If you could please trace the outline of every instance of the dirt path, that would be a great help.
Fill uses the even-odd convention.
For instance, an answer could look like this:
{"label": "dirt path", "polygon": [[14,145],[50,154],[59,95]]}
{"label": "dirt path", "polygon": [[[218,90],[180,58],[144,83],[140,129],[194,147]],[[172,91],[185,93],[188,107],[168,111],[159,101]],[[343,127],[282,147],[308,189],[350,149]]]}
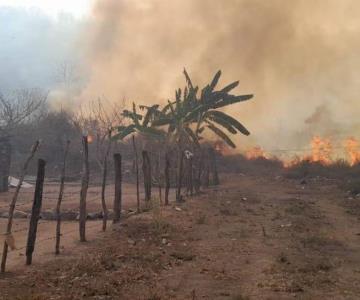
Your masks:
{"label": "dirt path", "polygon": [[[360,299],[360,235],[358,216],[349,214],[344,204],[345,194],[337,188],[334,182],[318,180],[301,185],[297,182],[277,177],[230,176],[222,186],[209,190],[204,194],[189,200],[180,207],[170,207],[129,218],[98,241],[81,247],[86,255],[82,258],[70,259],[30,269],[19,280],[19,273],[0,279],[0,289],[5,292],[0,298],[9,299],[16,295],[21,299],[30,292],[38,299],[231,299]],[[14,275],[17,281],[9,281]]]}
{"label": "dirt path", "polygon": [[192,246],[197,258],[196,262],[187,264],[183,269],[178,268],[165,274],[164,278],[171,278],[168,288],[174,291],[172,297],[182,299],[193,293],[201,299],[247,299],[290,299],[297,297],[304,299],[358,299],[360,295],[360,288],[358,284],[360,278],[359,233],[359,223],[357,219],[348,215],[343,208],[336,203],[343,199],[343,194],[332,184],[321,182],[310,182],[304,186],[292,181],[241,177],[201,198],[199,202],[192,202],[190,210],[195,217],[192,223],[201,224],[191,229],[187,240],[193,240]]}

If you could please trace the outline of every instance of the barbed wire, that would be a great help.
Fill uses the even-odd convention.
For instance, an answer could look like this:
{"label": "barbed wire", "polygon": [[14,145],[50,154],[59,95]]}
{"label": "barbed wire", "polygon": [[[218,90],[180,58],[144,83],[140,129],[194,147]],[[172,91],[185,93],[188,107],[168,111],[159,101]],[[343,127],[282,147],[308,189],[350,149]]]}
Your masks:
{"label": "barbed wire", "polygon": [[[13,230],[11,230],[11,234],[20,232],[27,231],[29,228],[29,226],[25,226],[27,227],[23,227]],[[50,221],[44,220],[46,221],[38,221],[38,225],[45,224],[46,222],[46,224]],[[5,233],[0,234],[1,235],[7,235],[6,231]]]}
{"label": "barbed wire", "polygon": [[[53,240],[56,239],[56,236],[52,236],[45,238],[36,240],[36,242],[37,244],[42,243],[49,240]],[[64,232],[61,233],[62,236],[72,233],[79,230],[77,227],[76,229],[74,229]],[[87,227],[85,228],[90,229],[96,227],[94,226],[99,226],[99,223],[98,223],[91,225],[87,225]],[[18,251],[22,250],[26,248],[26,244],[25,246],[12,250],[12,252]]]}

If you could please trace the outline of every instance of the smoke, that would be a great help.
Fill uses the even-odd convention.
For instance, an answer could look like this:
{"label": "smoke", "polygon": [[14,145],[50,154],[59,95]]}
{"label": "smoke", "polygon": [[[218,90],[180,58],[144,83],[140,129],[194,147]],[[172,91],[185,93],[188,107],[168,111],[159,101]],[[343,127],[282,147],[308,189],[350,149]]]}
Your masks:
{"label": "smoke", "polygon": [[89,100],[101,95],[118,102],[124,98],[141,103],[164,102],[173,96],[175,88],[185,85],[181,70],[185,67],[200,86],[208,82],[219,68],[223,71],[222,85],[240,79],[240,85],[235,93],[255,93],[255,98],[251,101],[237,105],[229,111],[246,125],[252,133],[251,138],[239,137],[238,146],[257,144],[269,149],[301,146],[308,143],[308,136],[319,134],[336,134],[340,133],[358,135],[360,106],[358,99],[360,71],[360,20],[357,14],[360,4],[357,0],[300,0],[296,1],[276,0],[269,1],[257,0],[229,0],[225,1],[205,0],[137,0],[97,0],[82,42],[86,49],[84,53],[89,75],[89,81],[79,98]]}
{"label": "smoke", "polygon": [[82,24],[70,15],[66,14],[59,15],[56,19],[44,14],[41,10],[9,7],[0,6],[0,41],[1,45],[0,52],[0,92],[6,93],[15,89],[31,88],[38,87],[48,90],[56,86],[59,80],[57,72],[60,66],[64,61],[78,61],[80,56],[76,52],[77,47],[73,47],[74,43],[78,39]]}

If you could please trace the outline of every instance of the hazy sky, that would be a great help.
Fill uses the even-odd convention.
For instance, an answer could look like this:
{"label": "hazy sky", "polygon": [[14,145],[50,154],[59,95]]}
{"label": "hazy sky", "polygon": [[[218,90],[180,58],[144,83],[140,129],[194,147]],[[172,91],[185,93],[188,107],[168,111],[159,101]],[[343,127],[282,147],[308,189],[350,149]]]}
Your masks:
{"label": "hazy sky", "polygon": [[39,87],[46,89],[51,89],[57,84],[59,67],[65,63],[80,63],[79,51],[76,42],[86,20],[86,16],[90,11],[92,0],[64,0],[60,1],[46,0],[0,0],[0,92],[5,93],[13,89]]}
{"label": "hazy sky", "polygon": [[76,17],[82,17],[87,14],[88,14],[93,1],[91,0],[59,0],[61,1],[53,0],[0,0],[0,7],[8,6],[12,7],[25,8],[34,8],[39,9],[45,13],[51,16],[56,17],[60,13],[69,13]]}

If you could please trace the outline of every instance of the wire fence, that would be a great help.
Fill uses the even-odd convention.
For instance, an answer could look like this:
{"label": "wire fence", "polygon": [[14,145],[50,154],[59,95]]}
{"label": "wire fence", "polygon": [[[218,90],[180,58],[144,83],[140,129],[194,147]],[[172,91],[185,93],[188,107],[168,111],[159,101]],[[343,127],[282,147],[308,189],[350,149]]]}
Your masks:
{"label": "wire fence", "polygon": [[[40,245],[48,243],[56,239],[55,226],[56,228],[56,217],[55,210],[59,196],[60,182],[53,179],[46,178],[44,185],[42,199],[42,210],[38,224],[38,233],[39,237],[36,241],[36,245]],[[29,222],[35,189],[34,185],[30,187],[21,187],[19,193],[14,213],[17,214],[14,219],[11,234],[16,241],[15,244],[21,244],[9,253],[16,252],[26,248],[26,239],[29,229]],[[63,224],[64,228],[61,233],[62,238],[79,230],[77,219],[79,214],[80,206],[79,202],[81,186],[80,180],[73,182],[66,182],[61,204],[61,213],[72,212],[71,220],[64,218]],[[88,209],[87,211],[88,215],[92,213],[97,213],[97,216],[101,216],[102,209],[101,198],[102,186],[98,184],[96,182],[89,186],[86,201]],[[0,195],[0,240],[4,240],[7,236],[6,227],[8,216],[9,206],[16,190],[11,188],[8,193],[4,193]],[[115,194],[114,184],[109,180],[105,187],[105,198],[107,207],[110,212]],[[96,227],[101,230],[101,222],[96,222],[93,224],[87,224],[86,230],[90,230]],[[128,194],[136,195],[134,186],[131,192],[127,190]],[[123,183],[126,187],[125,189],[129,189],[129,184]],[[51,244],[47,244],[45,248],[51,248]],[[42,215],[49,212],[51,216]],[[26,183],[33,184],[30,179]],[[127,202],[125,208],[132,203]],[[134,198],[133,205],[137,204]],[[96,217],[95,221],[102,217]],[[55,249],[55,241],[54,243],[54,251]],[[14,258],[19,260],[19,257]]]}

